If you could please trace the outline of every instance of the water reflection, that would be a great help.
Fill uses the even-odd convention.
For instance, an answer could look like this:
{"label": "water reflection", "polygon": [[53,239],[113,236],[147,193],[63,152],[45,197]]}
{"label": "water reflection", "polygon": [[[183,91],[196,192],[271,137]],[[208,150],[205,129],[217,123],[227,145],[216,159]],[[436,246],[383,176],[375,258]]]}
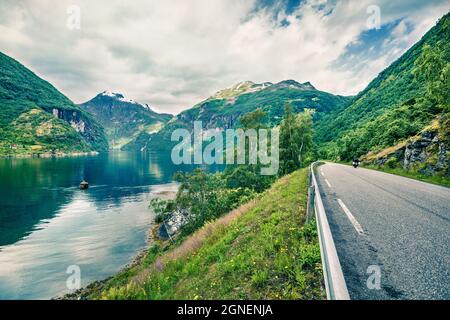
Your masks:
{"label": "water reflection", "polygon": [[51,219],[60,208],[72,201],[74,196],[78,190],[78,183],[85,178],[90,184],[90,189],[86,191],[87,196],[100,207],[107,208],[112,205],[120,207],[123,198],[137,196],[146,190],[143,186],[170,182],[175,171],[193,169],[188,167],[173,166],[169,158],[152,154],[133,154],[122,152],[113,153],[90,157],[63,158],[53,159],[0,159],[0,181],[2,188],[0,195],[0,246],[14,243],[30,233],[39,222],[44,219]]}
{"label": "water reflection", "polygon": [[[152,154],[135,154],[119,152],[90,157],[47,159],[0,159],[0,181],[3,190],[0,194],[0,299],[29,298],[48,298],[66,291],[65,285],[67,277],[66,270],[69,265],[80,265],[83,285],[108,276],[116,272],[130,260],[146,243],[146,234],[154,216],[148,208],[149,199],[154,192],[176,187],[171,181],[175,172],[180,170],[189,171],[193,168],[189,166],[174,166],[168,157]],[[82,191],[78,189],[78,183],[84,178],[90,183],[90,189]]]}

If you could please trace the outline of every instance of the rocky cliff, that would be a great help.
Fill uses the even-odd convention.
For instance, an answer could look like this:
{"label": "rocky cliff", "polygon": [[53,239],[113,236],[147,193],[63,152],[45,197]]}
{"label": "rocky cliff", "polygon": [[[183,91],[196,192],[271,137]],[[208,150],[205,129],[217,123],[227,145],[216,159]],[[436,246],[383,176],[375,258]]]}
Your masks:
{"label": "rocky cliff", "polygon": [[83,112],[82,111],[52,108],[52,112],[53,116],[70,124],[71,127],[83,137],[85,141],[92,145],[98,145],[97,150],[100,151],[107,151],[107,142],[104,137],[104,133],[102,128]]}
{"label": "rocky cliff", "polygon": [[438,174],[448,176],[450,173],[450,146],[448,142],[440,133],[440,123],[436,120],[429,126],[424,129],[417,135],[406,140],[392,147],[383,150],[377,153],[369,153],[361,159],[366,164],[373,164],[379,166],[386,166],[390,168],[401,167],[406,170],[411,170],[419,172],[423,174],[432,176]]}
{"label": "rocky cliff", "polygon": [[0,55],[0,155],[16,156],[65,153],[63,154],[97,151],[105,151],[108,147],[107,141],[102,128],[91,115],[79,108],[70,100],[49,83],[38,76],[17,61],[1,53]]}

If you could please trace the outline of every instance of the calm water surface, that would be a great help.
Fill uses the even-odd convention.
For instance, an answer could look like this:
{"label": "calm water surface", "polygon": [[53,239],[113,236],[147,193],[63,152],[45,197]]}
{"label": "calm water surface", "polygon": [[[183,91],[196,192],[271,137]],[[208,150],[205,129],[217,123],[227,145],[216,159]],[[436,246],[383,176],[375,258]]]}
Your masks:
{"label": "calm water surface", "polygon": [[[44,299],[68,292],[66,281],[69,276],[66,272],[70,265],[80,266],[82,286],[109,276],[121,269],[146,245],[147,233],[154,217],[148,206],[150,199],[160,192],[176,189],[176,185],[171,181],[174,173],[181,170],[190,171],[193,167],[173,165],[169,158],[150,154],[116,152],[97,156],[51,159],[0,159],[0,299]],[[79,190],[78,185],[85,178],[90,184],[89,190]]]}

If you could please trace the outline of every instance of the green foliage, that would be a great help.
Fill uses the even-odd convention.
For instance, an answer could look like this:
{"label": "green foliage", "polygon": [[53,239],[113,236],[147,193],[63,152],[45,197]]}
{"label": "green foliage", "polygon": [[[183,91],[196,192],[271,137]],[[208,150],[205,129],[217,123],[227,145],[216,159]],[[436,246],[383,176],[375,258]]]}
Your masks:
{"label": "green foliage", "polygon": [[[152,200],[151,204],[156,214],[157,221],[162,221],[176,210],[189,213],[190,221],[182,229],[183,236],[190,234],[202,226],[207,222],[213,220],[243,203],[254,197],[256,193],[260,193],[269,188],[276,176],[268,176],[260,174],[261,164],[228,165],[222,173],[208,174],[198,167],[191,173],[177,173],[174,178],[180,185],[175,201]],[[292,106],[286,106],[286,111],[280,129],[280,175],[288,174],[301,167],[306,165],[312,151],[312,120],[313,112],[309,109],[298,115],[294,114]],[[267,114],[259,108],[239,118],[241,125],[244,129],[259,129],[266,128],[265,119]],[[248,141],[246,141],[245,150],[247,154],[249,150]]]}
{"label": "green foliage", "polygon": [[[259,162],[256,164],[252,164],[230,165],[225,168],[224,175],[227,187],[235,189],[249,189],[258,192],[262,192],[270,186],[274,180],[274,176],[264,176],[260,174],[261,170],[261,165]],[[266,123],[267,113],[258,108],[254,111],[243,115],[239,120],[241,126],[244,130],[255,129],[258,135],[258,129],[267,129],[268,127]],[[248,140],[245,143],[245,154],[248,154],[250,146]],[[237,154],[236,149],[234,154]]]}
{"label": "green foliage", "polygon": [[145,135],[149,136],[149,132],[156,132],[173,117],[168,114],[160,114],[140,104],[133,102],[129,102],[119,93],[115,93],[114,96],[101,93],[85,103],[79,105],[80,108],[93,115],[98,122],[104,127],[111,147],[118,148],[131,142],[133,143],[126,148],[130,148],[132,144],[140,141]]}
{"label": "green foliage", "polygon": [[448,112],[449,95],[450,47],[448,40],[450,36],[450,14],[446,14],[422,39],[390,66],[382,72],[361,92],[354,99],[350,105],[337,108],[317,120],[315,140],[320,146],[320,157],[325,158],[347,160],[363,155],[370,151],[380,150],[404,140],[420,131],[445,110]]}
{"label": "green foliage", "polygon": [[433,48],[429,45],[425,45],[422,50],[422,54],[420,56],[415,62],[416,69],[413,71],[417,81],[424,79],[425,83],[426,93],[424,100],[428,103],[434,104],[445,110],[446,112],[450,112],[450,62],[446,61],[443,53]]}
{"label": "green foliage", "polygon": [[161,223],[168,218],[169,218],[170,213],[174,211],[176,208],[175,201],[171,200],[162,200],[158,198],[157,198],[150,200],[150,206],[155,214],[155,222],[157,223]]}
{"label": "green foliage", "polygon": [[[190,220],[182,229],[182,236],[188,235],[204,225],[207,222],[213,220],[235,208],[241,204],[251,199],[258,193],[262,192],[271,186],[276,177],[261,175],[261,164],[228,165],[222,173],[209,174],[198,168],[191,173],[181,172],[174,175],[174,179],[181,184],[175,200],[171,201],[152,200],[151,205],[155,212],[157,221],[162,221],[168,217],[176,210],[188,213]],[[241,126],[245,129],[261,129],[266,127],[264,121],[267,114],[260,109],[256,110],[245,115],[240,120]],[[246,154],[250,148],[247,140],[245,146]]]}
{"label": "green foliage", "polygon": [[189,226],[184,229],[189,229],[189,233],[196,229],[204,224],[204,222],[214,218],[218,212],[223,213],[224,211],[220,209],[227,205],[227,201],[219,196],[224,195],[219,192],[219,190],[223,190],[223,182],[218,173],[209,175],[200,169],[196,169],[192,174],[180,172],[174,176],[174,180],[180,183],[179,191],[178,191],[176,199],[177,206],[188,211],[192,220]]}
{"label": "green foliage", "polygon": [[[92,151],[91,150],[103,151],[107,149],[107,142],[101,127],[91,116],[77,107],[66,97],[50,84],[37,76],[18,62],[0,52],[0,133],[0,155],[9,155],[39,153]],[[85,131],[78,133],[71,127],[69,122],[73,118],[76,113],[76,120],[82,120],[85,125]],[[57,119],[52,116],[53,109],[58,109],[62,115],[62,119]]]}
{"label": "green foliage", "polygon": [[438,112],[441,111],[442,115],[438,118],[439,124],[439,132],[440,140],[448,146],[450,145],[450,128],[449,124],[450,110],[450,61],[446,60],[442,52],[432,49],[430,45],[425,45],[419,58],[416,62],[416,66],[415,73],[416,79],[424,79],[426,88],[426,94],[420,98],[423,105],[432,104]]}
{"label": "green foliage", "polygon": [[224,227],[215,222],[206,227],[215,231],[207,233],[204,239],[199,237],[202,232],[194,234],[191,240],[201,244],[197,247],[188,249],[180,255],[175,254],[177,248],[171,248],[168,255],[161,253],[161,259],[167,261],[162,268],[155,268],[154,264],[136,267],[129,277],[119,275],[108,282],[102,293],[96,294],[91,298],[114,299],[300,299],[324,299],[323,278],[321,266],[320,248],[314,221],[305,225],[307,174],[307,170],[303,169],[279,180],[250,207]]}
{"label": "green foliage", "polygon": [[389,168],[393,169],[397,167],[398,167],[399,163],[398,165],[398,159],[395,157],[391,157],[386,161],[385,165]]}
{"label": "green foliage", "polygon": [[102,298],[110,300],[143,300],[146,298],[146,294],[144,289],[139,287],[138,285],[132,282],[129,283],[122,287],[114,287],[110,289],[109,290]]}
{"label": "green foliage", "polygon": [[263,191],[269,187],[276,177],[272,176],[264,176],[259,173],[261,169],[260,165],[240,165],[236,166],[227,166],[224,172],[225,181],[227,188],[236,189],[249,189],[259,193]]}
{"label": "green foliage", "polygon": [[286,104],[284,117],[280,127],[280,140],[279,144],[280,148],[280,175],[288,174],[307,164],[307,156],[311,154],[313,143],[312,117],[313,111],[305,109],[303,113],[297,115],[293,113],[293,107]]}
{"label": "green foliage", "polygon": [[264,121],[267,115],[267,113],[261,110],[263,109],[259,108],[258,108],[254,111],[248,113],[239,118],[242,127],[244,130],[249,129],[253,129],[257,130],[265,128],[268,126],[264,124]]}
{"label": "green foliage", "polygon": [[140,137],[139,143],[130,143],[126,150],[134,149],[138,149],[145,145],[152,149],[167,152],[177,143],[171,141],[171,134],[176,129],[181,128],[192,130],[194,121],[202,121],[204,127],[213,128],[213,127],[226,128],[236,128],[245,126],[240,121],[247,121],[243,116],[256,110],[265,114],[261,121],[265,126],[272,127],[279,125],[282,119],[286,103],[291,105],[295,113],[303,112],[304,109],[312,109],[316,111],[314,116],[319,119],[325,114],[343,106],[348,104],[351,99],[348,97],[338,96],[317,90],[306,90],[302,89],[277,87],[275,86],[258,91],[249,93],[241,94],[230,99],[225,99],[212,97],[179,114],[174,120],[169,122],[164,128],[157,133],[150,136]]}
{"label": "green foliage", "polygon": [[[241,186],[228,186],[229,172],[209,174],[198,168],[191,173],[181,172],[175,174],[174,180],[180,183],[176,198],[172,201],[168,201],[156,199],[152,200],[150,204],[156,215],[157,222],[161,222],[170,216],[171,213],[177,210],[189,213],[189,220],[182,230],[182,237],[190,234],[202,226],[207,222],[213,220],[230,211],[243,203],[247,202],[255,196],[255,189]],[[271,186],[268,183],[267,187]]]}

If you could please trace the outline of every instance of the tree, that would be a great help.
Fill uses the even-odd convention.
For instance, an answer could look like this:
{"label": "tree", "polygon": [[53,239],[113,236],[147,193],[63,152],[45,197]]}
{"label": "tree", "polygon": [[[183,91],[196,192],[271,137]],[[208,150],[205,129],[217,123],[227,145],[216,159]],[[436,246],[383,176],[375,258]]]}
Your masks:
{"label": "tree", "polygon": [[242,116],[241,116],[239,120],[243,129],[257,129],[255,130],[267,128],[267,126],[264,122],[265,119],[267,115],[267,113],[262,110],[263,109],[258,108],[254,111],[248,113]]}
{"label": "tree", "polygon": [[414,75],[417,80],[424,79],[426,84],[426,94],[425,99],[432,103],[436,104],[446,112],[450,112],[450,62],[446,62],[441,52],[436,50],[432,49],[430,45],[425,45],[422,49],[422,53],[415,63]]}
{"label": "tree", "polygon": [[223,183],[218,174],[208,174],[198,167],[191,173],[178,172],[174,176],[174,180],[180,183],[180,184],[176,199],[179,206],[185,209],[188,209],[192,217],[202,216],[204,219],[208,219],[205,213],[211,212],[216,202],[218,189],[219,190],[223,188]]}
{"label": "tree", "polygon": [[305,108],[304,112],[298,115],[294,114],[292,106],[286,104],[283,120],[280,126],[280,171],[281,175],[290,173],[306,164],[307,155],[311,152],[313,144],[312,117],[313,111]]}
{"label": "tree", "polygon": [[226,184],[227,188],[234,189],[239,189],[243,190],[247,189],[256,192],[261,192],[270,187],[271,183],[274,181],[274,177],[270,176],[264,176],[260,174],[260,165],[238,165],[236,166],[227,166],[223,174],[226,180]]}
{"label": "tree", "polygon": [[207,222],[212,220],[248,201],[254,197],[255,192],[248,188],[229,188],[226,184],[227,182],[225,173],[207,173],[198,167],[190,173],[184,172],[179,172],[174,175],[174,180],[180,183],[178,191],[174,200],[165,200],[155,199],[151,200],[150,205],[155,213],[157,222],[161,222],[170,217],[177,211],[182,212],[188,220],[182,229],[182,235],[189,235]]}
{"label": "tree", "polygon": [[[243,164],[228,166],[223,173],[225,178],[227,187],[233,189],[247,189],[258,192],[262,192],[270,186],[274,179],[272,176],[264,176],[260,174],[261,169],[261,165],[259,162],[256,164]],[[259,129],[267,129],[268,127],[265,122],[267,114],[259,108],[244,115],[239,120],[243,130],[255,129],[257,133]],[[245,140],[245,154],[248,154],[249,150],[249,142]],[[235,150],[235,154],[237,154],[237,150]]]}
{"label": "tree", "polygon": [[432,48],[430,45],[426,45],[422,48],[422,52],[415,64],[416,67],[414,73],[416,80],[424,79],[426,84],[426,94],[422,99],[421,103],[436,106],[438,110],[442,111],[442,115],[439,117],[440,127],[439,133],[443,141],[450,143],[450,89],[450,62],[447,62],[444,57],[442,52]]}

